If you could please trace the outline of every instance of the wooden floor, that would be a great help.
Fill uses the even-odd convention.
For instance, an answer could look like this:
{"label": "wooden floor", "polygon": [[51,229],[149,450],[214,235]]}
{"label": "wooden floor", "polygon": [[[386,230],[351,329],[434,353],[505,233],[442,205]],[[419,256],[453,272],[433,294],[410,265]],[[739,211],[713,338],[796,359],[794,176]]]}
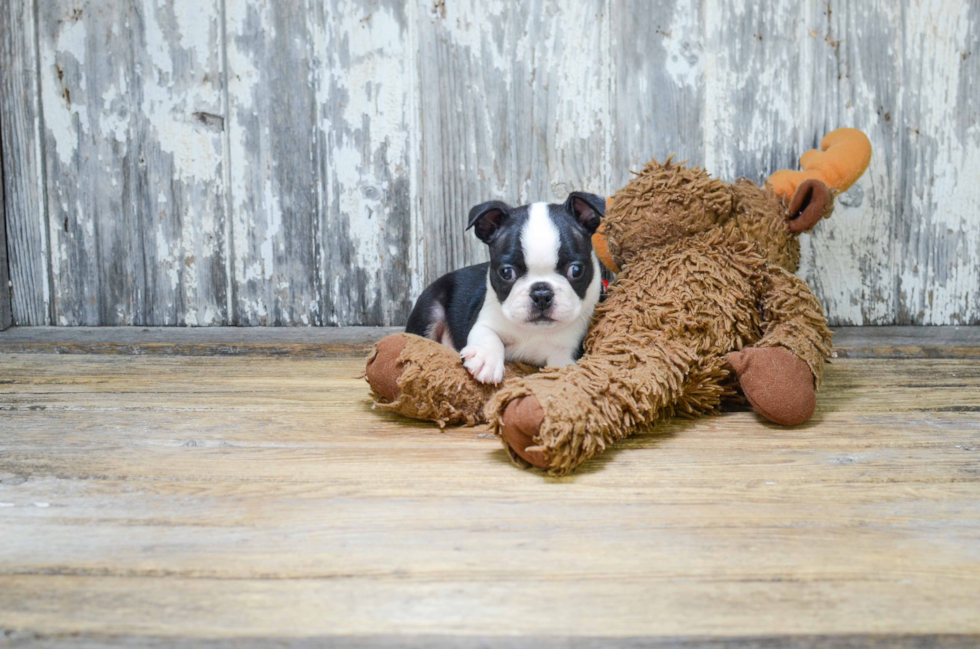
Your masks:
{"label": "wooden floor", "polygon": [[[325,356],[87,354],[10,353],[0,333],[0,646],[194,645],[259,646],[274,638],[293,645],[344,646],[740,647],[979,646],[980,638],[980,354],[934,351],[935,358],[838,358],[828,369],[815,418],[799,429],[772,427],[747,410],[695,421],[674,421],[633,438],[566,479],[513,468],[496,441],[471,429],[442,430],[370,408],[355,340],[346,353]],[[880,350],[898,348],[879,339]]]}

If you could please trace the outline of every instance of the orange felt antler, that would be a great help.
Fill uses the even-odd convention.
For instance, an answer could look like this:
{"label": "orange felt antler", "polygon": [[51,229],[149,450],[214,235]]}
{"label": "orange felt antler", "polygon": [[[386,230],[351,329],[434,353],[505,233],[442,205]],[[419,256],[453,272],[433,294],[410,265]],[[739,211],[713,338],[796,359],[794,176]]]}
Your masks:
{"label": "orange felt antler", "polygon": [[866,170],[870,162],[872,152],[870,143],[864,132],[851,128],[840,128],[826,135],[821,142],[821,151],[813,149],[804,153],[800,160],[801,171],[780,170],[773,173],[767,181],[778,195],[791,198],[800,184],[807,179],[820,180],[830,188],[842,192],[849,188]]}

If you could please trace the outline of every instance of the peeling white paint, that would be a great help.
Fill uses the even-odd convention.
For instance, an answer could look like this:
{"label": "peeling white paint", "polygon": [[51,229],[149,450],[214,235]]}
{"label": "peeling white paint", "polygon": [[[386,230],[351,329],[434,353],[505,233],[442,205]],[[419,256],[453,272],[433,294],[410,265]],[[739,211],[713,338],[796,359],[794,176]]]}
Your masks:
{"label": "peeling white paint", "polygon": [[756,174],[759,181],[768,174],[761,168],[748,171],[739,168],[739,158],[758,158],[781,143],[773,140],[779,133],[788,138],[805,111],[787,91],[797,85],[795,81],[802,72],[794,67],[804,25],[794,22],[799,3],[789,0],[767,6],[765,26],[754,23],[757,17],[752,5],[724,0],[708,0],[705,9],[705,46],[704,66],[705,94],[704,115],[705,167],[708,172],[721,178],[734,179],[740,175]]}
{"label": "peeling white paint", "polygon": [[[269,132],[263,129],[258,151],[249,142],[257,135],[241,124],[246,117],[259,117],[253,98],[268,91],[262,85],[261,61],[252,58],[257,55],[247,47],[251,17],[257,15],[263,27],[262,37],[264,44],[272,43],[276,33],[269,5],[248,0],[227,0],[225,9],[229,115],[227,119],[230,172],[231,214],[234,256],[232,260],[233,282],[238,286],[239,300],[236,306],[245,322],[252,322],[254,316],[262,324],[270,312],[263,293],[255,294],[245,287],[270,281],[276,271],[274,249],[277,245],[269,225],[277,231],[282,219],[281,207],[274,194],[270,172],[273,163],[269,149]],[[254,186],[257,170],[261,179],[258,188]]]}
{"label": "peeling white paint", "polygon": [[[508,12],[513,11],[513,6],[501,0],[466,0],[457,2],[448,2],[433,11],[433,19],[439,21],[454,44],[463,50],[468,50],[468,55],[489,65],[495,70],[506,73],[516,60],[523,60],[527,54],[521,43],[515,50],[510,50],[502,43],[493,41],[494,30],[488,28],[495,20],[507,24]],[[444,9],[445,17],[438,14]],[[504,77],[509,80],[509,76]]]}
{"label": "peeling white paint", "polygon": [[[371,157],[383,155],[390,161],[401,161],[407,158],[405,128],[408,118],[406,101],[411,88],[400,25],[388,7],[377,7],[366,20],[355,4],[342,4],[337,8],[346,16],[345,25],[350,31],[349,54],[350,65],[346,68],[333,67],[329,72],[334,84],[346,90],[348,99],[339,123],[332,123],[328,104],[330,100],[327,86],[320,86],[318,95],[324,107],[325,127],[337,134],[328,155],[337,196],[328,195],[328,205],[336,203],[339,207],[339,216],[347,220],[357,268],[381,269],[384,256],[382,251],[387,215],[384,202],[392,188],[386,179],[373,179],[375,161]],[[385,282],[373,271],[367,275],[367,284],[359,288],[368,295],[386,292]],[[366,123],[370,131],[362,129]]]}
{"label": "peeling white paint", "polygon": [[920,136],[930,134],[935,141],[923,145],[935,147],[931,161],[924,154],[915,156],[912,175],[920,182],[911,195],[912,212],[922,216],[926,237],[905,241],[899,259],[903,261],[898,280],[903,290],[905,306],[914,320],[923,324],[949,323],[962,324],[964,310],[979,307],[966,301],[980,295],[980,142],[980,124],[974,119],[962,138],[956,134],[956,120],[961,117],[962,107],[956,103],[964,54],[976,57],[978,42],[968,41],[970,0],[948,0],[940,3],[924,4],[912,3],[906,16],[907,24],[933,31],[935,38],[911,38],[908,56],[911,74],[930,89],[917,97],[917,119],[914,125]]}
{"label": "peeling white paint", "polygon": [[[561,198],[573,188],[609,193],[631,134],[646,147],[681,137],[649,118],[700,102],[691,133],[709,171],[730,181],[742,173],[758,181],[834,126],[855,126],[867,131],[877,151],[868,172],[839,202],[833,218],[802,239],[803,275],[817,291],[834,323],[889,323],[899,318],[928,324],[974,322],[980,317],[980,126],[966,127],[956,93],[970,84],[977,29],[969,0],[865,4],[778,1],[761,6],[724,0],[674,3],[661,9],[650,35],[656,66],[637,78],[616,53],[625,46],[620,1],[528,4],[463,0],[437,5],[338,0],[300,5],[252,0],[226,0],[224,31],[220,1],[140,0],[135,6],[108,0],[79,18],[41,11],[39,96],[49,185],[39,246],[45,259],[50,242],[53,296],[43,280],[37,292],[55,303],[55,322],[72,325],[104,313],[130,323],[143,302],[138,255],[146,254],[148,302],[167,323],[218,324],[233,305],[244,322],[397,324],[404,313],[404,285],[414,297],[437,271],[485,259],[485,248],[463,231],[466,210],[475,202],[497,197],[513,202]],[[85,300],[71,291],[115,293],[97,285],[111,254],[130,254],[132,292],[119,303],[62,311]],[[275,118],[284,98],[270,96],[270,83],[283,75],[314,114],[310,124],[284,125]],[[655,99],[649,112],[616,88]],[[119,215],[132,210],[135,200],[142,231]],[[318,237],[314,258],[308,255],[304,237]],[[125,175],[139,174],[139,190]],[[682,114],[669,124],[689,125]],[[294,128],[287,139],[276,128]]]}
{"label": "peeling white paint", "polygon": [[[603,85],[605,67],[602,58],[597,56],[597,45],[603,42],[603,22],[595,19],[593,7],[587,3],[570,3],[562,12],[560,19],[545,23],[546,37],[528,46],[535,49],[539,48],[553,60],[555,79],[551,82],[559,84],[555,94],[558,98],[556,114],[551,118],[555,125],[554,148],[558,151],[568,151],[589,147],[592,142],[602,135],[609,122],[609,97]],[[603,187],[571,187],[569,183],[575,181],[566,177],[565,169],[563,164],[549,173],[551,181],[564,183],[561,195],[571,191],[588,189],[604,192]],[[526,197],[531,200],[565,199],[565,195]],[[580,25],[577,31],[568,31],[568,25]]]}
{"label": "peeling white paint", "polygon": [[675,8],[668,33],[664,35],[664,44],[667,54],[665,65],[666,70],[676,85],[695,88],[703,83],[704,65],[702,44],[688,35],[697,33],[701,16],[689,7]]}
{"label": "peeling white paint", "polygon": [[173,59],[176,47],[184,47],[184,55],[203,62],[207,57],[211,35],[218,32],[218,16],[214,6],[207,2],[193,3],[186,10],[183,6],[174,14],[181,16],[179,41],[175,43],[163,33],[156,14],[163,9],[158,0],[147,0],[144,15],[146,50],[152,66],[141,75],[143,100],[141,108],[152,130],[152,135],[164,151],[173,155],[177,179],[189,182],[214,178],[221,163],[221,144],[219,135],[209,130],[193,117],[195,112],[208,108],[209,112],[220,114],[221,108],[217,101],[218,97],[208,84],[195,83],[196,79],[174,79]]}
{"label": "peeling white paint", "polygon": [[[40,45],[40,55],[42,70],[40,84],[44,114],[44,125],[51,138],[51,143],[62,164],[66,166],[71,164],[77,149],[77,128],[87,133],[89,124],[88,111],[83,99],[86,83],[83,62],[86,56],[86,33],[84,23],[76,22],[63,25],[54,46],[48,40],[42,39]],[[70,88],[67,96],[64,75],[68,62],[79,70],[79,78],[74,88]],[[70,93],[75,90],[73,99]]]}

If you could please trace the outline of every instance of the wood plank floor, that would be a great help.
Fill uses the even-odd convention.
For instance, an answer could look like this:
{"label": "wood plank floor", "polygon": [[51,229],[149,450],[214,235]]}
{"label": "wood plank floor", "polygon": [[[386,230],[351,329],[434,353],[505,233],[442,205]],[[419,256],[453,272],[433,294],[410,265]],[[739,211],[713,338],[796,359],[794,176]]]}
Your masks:
{"label": "wood plank floor", "polygon": [[901,360],[839,358],[828,368],[816,416],[797,430],[769,426],[748,410],[695,421],[674,421],[633,438],[567,479],[514,469],[496,441],[472,429],[443,430],[370,409],[359,357],[69,355],[0,353],[0,646],[73,645],[263,644],[267,639],[345,646],[800,646],[977,646],[980,642],[980,360],[973,357]]}

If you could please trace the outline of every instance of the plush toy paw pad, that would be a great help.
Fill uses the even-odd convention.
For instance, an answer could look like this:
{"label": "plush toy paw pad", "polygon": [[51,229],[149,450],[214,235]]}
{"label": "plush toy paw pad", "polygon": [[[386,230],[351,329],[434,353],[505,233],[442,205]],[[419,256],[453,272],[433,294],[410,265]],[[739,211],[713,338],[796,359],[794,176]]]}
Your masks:
{"label": "plush toy paw pad", "polygon": [[532,465],[539,468],[547,468],[549,464],[546,454],[541,451],[528,451],[528,447],[535,446],[534,437],[538,434],[544,418],[544,412],[536,397],[532,396],[526,396],[511,401],[506,407],[501,418],[501,435],[510,448],[520,457]]}
{"label": "plush toy paw pad", "polygon": [[754,409],[765,418],[780,425],[793,426],[807,422],[815,410],[816,400],[814,378],[809,366],[784,347],[748,348],[741,351],[728,354],[726,360],[736,373],[743,392]]}
{"label": "plush toy paw pad", "polygon": [[460,353],[465,367],[476,380],[482,383],[496,384],[501,382],[504,374],[505,362],[504,357],[477,345],[471,345],[464,348]]}
{"label": "plush toy paw pad", "polygon": [[407,338],[402,334],[392,334],[379,341],[376,345],[376,353],[368,360],[366,369],[365,376],[372,389],[389,402],[396,400],[400,393],[398,382],[403,369],[398,360],[407,343]]}

